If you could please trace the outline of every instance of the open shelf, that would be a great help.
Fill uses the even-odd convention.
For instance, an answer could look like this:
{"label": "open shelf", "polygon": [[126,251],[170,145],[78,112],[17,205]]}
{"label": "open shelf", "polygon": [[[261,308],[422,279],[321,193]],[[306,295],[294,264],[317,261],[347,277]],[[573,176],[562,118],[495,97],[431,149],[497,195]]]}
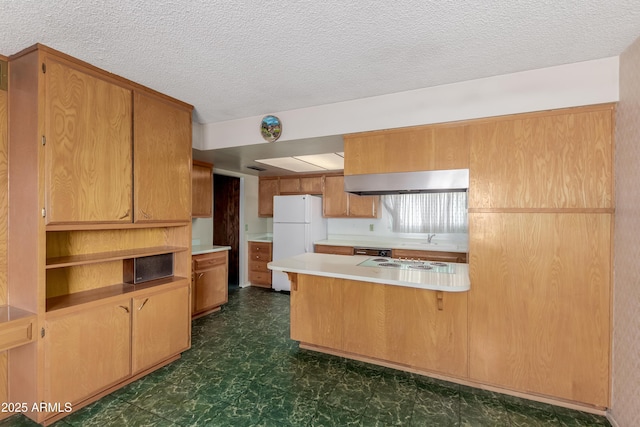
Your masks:
{"label": "open shelf", "polygon": [[117,297],[158,286],[187,280],[185,277],[173,276],[171,277],[158,279],[142,283],[136,284],[123,283],[105,287],[69,294],[48,298],[46,301],[46,311],[49,312],[71,307],[103,300],[113,297]]}
{"label": "open shelf", "polygon": [[61,268],[80,265],[84,265],[112,261],[156,255],[186,251],[189,249],[185,247],[163,246],[154,247],[103,252],[97,253],[76,255],[56,257],[47,258],[46,263],[46,269]]}

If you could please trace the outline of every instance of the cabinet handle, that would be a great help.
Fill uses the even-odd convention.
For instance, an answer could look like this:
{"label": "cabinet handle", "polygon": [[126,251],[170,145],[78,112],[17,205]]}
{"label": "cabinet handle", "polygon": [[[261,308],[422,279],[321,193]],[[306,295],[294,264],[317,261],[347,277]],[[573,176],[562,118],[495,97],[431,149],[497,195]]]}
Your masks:
{"label": "cabinet handle", "polygon": [[125,214],[117,219],[122,219],[127,218],[130,214],[130,210],[128,210],[124,213]]}
{"label": "cabinet handle", "polygon": [[138,309],[139,311],[145,306],[149,299],[150,298],[146,298],[142,303]]}
{"label": "cabinet handle", "polygon": [[196,280],[199,280],[204,274],[205,273],[199,273]]}
{"label": "cabinet handle", "polygon": [[437,307],[439,311],[442,311],[443,309],[443,291],[437,291],[436,293],[437,303]]}
{"label": "cabinet handle", "polygon": [[123,309],[126,313],[129,313],[129,307],[127,307],[122,305],[118,306]]}
{"label": "cabinet handle", "polygon": [[150,215],[143,210],[141,209],[140,211],[142,215],[145,219],[151,219],[151,215]]}

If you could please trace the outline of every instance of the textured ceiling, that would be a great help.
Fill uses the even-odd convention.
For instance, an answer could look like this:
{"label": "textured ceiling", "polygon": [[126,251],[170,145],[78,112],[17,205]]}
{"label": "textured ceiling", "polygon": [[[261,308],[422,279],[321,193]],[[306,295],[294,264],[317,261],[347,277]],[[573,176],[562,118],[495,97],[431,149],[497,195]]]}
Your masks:
{"label": "textured ceiling", "polygon": [[408,90],[549,66],[619,55],[640,33],[640,0],[440,1],[411,0],[396,2],[326,0],[322,1],[256,0],[252,1],[160,0],[3,0],[0,4],[0,54],[10,55],[39,42],[194,105],[196,122],[210,123]]}

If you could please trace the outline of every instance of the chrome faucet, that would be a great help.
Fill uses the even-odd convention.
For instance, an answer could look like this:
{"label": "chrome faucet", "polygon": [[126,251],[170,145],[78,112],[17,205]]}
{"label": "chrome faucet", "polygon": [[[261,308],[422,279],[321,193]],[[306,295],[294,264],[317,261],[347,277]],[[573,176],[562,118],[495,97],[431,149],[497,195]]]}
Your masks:
{"label": "chrome faucet", "polygon": [[432,238],[436,235],[434,234],[428,234],[427,241],[429,243],[430,243],[432,242]]}

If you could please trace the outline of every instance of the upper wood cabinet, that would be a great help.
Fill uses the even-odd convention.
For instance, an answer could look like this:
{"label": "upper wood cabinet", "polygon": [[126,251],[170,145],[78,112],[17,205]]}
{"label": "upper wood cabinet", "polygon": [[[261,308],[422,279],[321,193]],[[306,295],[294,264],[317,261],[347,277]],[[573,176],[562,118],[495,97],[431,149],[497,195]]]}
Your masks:
{"label": "upper wood cabinet", "polygon": [[158,98],[135,91],[134,96],[134,201],[135,210],[133,222],[189,221],[191,216],[191,112]]}
{"label": "upper wood cabinet", "polygon": [[192,218],[208,218],[212,217],[213,195],[213,180],[212,182],[213,165],[209,163],[194,160],[192,167]]}
{"label": "upper wood cabinet", "polygon": [[132,222],[132,95],[130,90],[99,78],[63,61],[47,55],[44,62],[45,97],[44,102],[45,132],[43,142],[45,146],[45,199],[47,224],[57,224],[87,222],[105,223]]}
{"label": "upper wood cabinet", "polygon": [[426,170],[461,169],[469,168],[469,144],[465,134],[465,126],[459,125],[431,125],[344,135],[344,156],[345,160],[344,175],[421,171]]}
{"label": "upper wood cabinet", "polygon": [[300,177],[279,177],[279,195],[295,194],[299,194],[301,190],[300,183]]}
{"label": "upper wood cabinet", "polygon": [[260,217],[273,217],[273,197],[279,194],[279,183],[277,177],[261,177],[259,180],[259,192],[258,215]]}
{"label": "upper wood cabinet", "polygon": [[300,193],[302,194],[321,195],[323,192],[324,176],[300,176]]}
{"label": "upper wood cabinet", "polygon": [[613,208],[613,189],[612,166],[613,162],[612,125],[613,106],[606,106],[587,107],[534,114],[493,119],[469,125],[468,134],[471,142],[469,208],[488,209],[511,208]]}
{"label": "upper wood cabinet", "polygon": [[279,179],[279,195],[300,194],[309,194],[318,195],[322,194],[323,188],[323,176],[281,176]]}
{"label": "upper wood cabinet", "polygon": [[344,190],[344,177],[341,175],[334,176],[326,176],[325,180],[323,196],[323,216],[328,217],[374,218],[379,216],[380,196],[362,196],[346,193]]}

